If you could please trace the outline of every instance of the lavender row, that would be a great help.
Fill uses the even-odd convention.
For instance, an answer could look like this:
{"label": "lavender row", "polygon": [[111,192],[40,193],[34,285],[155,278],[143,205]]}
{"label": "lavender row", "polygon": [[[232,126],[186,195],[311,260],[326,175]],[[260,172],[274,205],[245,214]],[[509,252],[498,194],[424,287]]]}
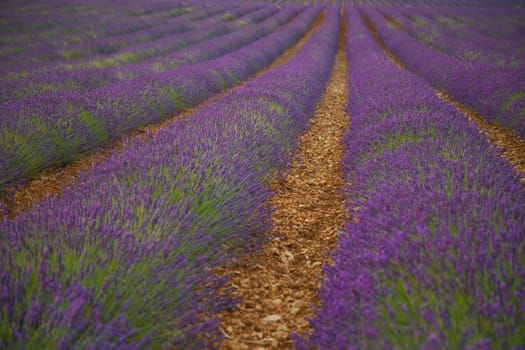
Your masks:
{"label": "lavender row", "polygon": [[[173,30],[175,26],[180,32],[184,31],[193,30],[214,22],[225,22],[238,20],[258,22],[259,16],[265,16],[266,12],[258,12],[256,16],[252,14],[257,10],[261,10],[260,6],[256,7],[252,6],[239,6],[238,8],[227,11],[222,7],[217,7],[212,10],[207,11],[207,15],[199,20],[195,20],[195,18],[182,16],[175,21],[171,21],[164,25],[166,29]],[[164,28],[156,26],[146,31],[142,31],[117,37],[111,37],[104,40],[98,40],[91,42],[85,42],[75,47],[72,47],[73,50],[84,50],[90,55],[96,45],[95,51],[100,53],[107,54],[129,46],[139,38],[145,42],[152,41],[150,38],[157,39],[161,36],[148,36],[151,30],[155,35],[160,29],[160,34],[164,34]]]}
{"label": "lavender row", "polygon": [[[101,15],[88,13],[81,11],[77,13],[69,13],[70,6],[63,4],[51,10],[35,13],[27,13],[17,10],[9,16],[7,10],[19,9],[21,4],[13,4],[6,9],[6,19],[4,23],[6,28],[1,31],[6,34],[2,37],[3,44],[2,53],[5,61],[6,54],[11,53],[15,56],[21,54],[27,56],[27,51],[31,50],[38,54],[38,49],[49,51],[54,47],[66,47],[71,44],[93,39],[103,39],[108,37],[146,30],[162,23],[173,20],[181,14],[180,18],[194,19],[207,17],[206,11],[212,11],[212,7],[195,4],[191,7],[185,7],[179,2],[174,2],[169,6],[175,6],[169,12],[171,16],[166,17],[144,16],[133,16],[128,13],[113,12]],[[38,27],[37,23],[43,19],[49,21],[57,20],[56,25],[43,25],[43,29]],[[26,31],[9,32],[17,26],[17,21]],[[61,23],[60,18],[66,18],[66,23]],[[228,8],[228,6],[214,6],[220,10],[221,7]],[[202,12],[202,16],[195,16]],[[171,7],[164,5],[167,9]]]}
{"label": "lavender row", "polygon": [[85,152],[106,144],[139,127],[159,121],[176,113],[186,107],[194,105],[222,90],[248,78],[267,65],[300,37],[313,22],[321,10],[321,7],[311,7],[303,12],[290,23],[276,31],[242,48],[215,59],[198,64],[160,73],[152,73],[128,80],[124,84],[116,83],[93,90],[88,93],[80,93],[65,91],[50,95],[43,94],[4,103],[0,117],[0,186],[4,187],[17,181],[22,181],[44,168],[68,162],[79,157]]}
{"label": "lavender row", "polygon": [[209,38],[226,34],[252,23],[257,23],[280,11],[277,7],[273,6],[263,7],[253,12],[249,11],[240,18],[237,17],[253,7],[246,6],[240,7],[238,11],[229,11],[230,17],[227,16],[222,18],[231,21],[224,23],[219,22],[216,26],[206,20],[206,24],[202,23],[200,29],[199,27],[189,32],[165,37],[152,41],[126,47],[119,50],[109,56],[95,57],[90,57],[86,64],[89,66],[110,66],[122,63],[140,62],[148,58],[154,57],[178,50],[187,46],[193,43],[197,43]]}
{"label": "lavender row", "polygon": [[473,32],[477,35],[481,35],[505,41],[509,37],[515,37],[525,29],[523,22],[523,9],[515,8],[475,8],[453,7],[452,8],[444,7],[433,13],[424,8],[417,8],[417,12],[429,19],[433,25],[438,25],[447,30],[451,31],[455,31],[460,34],[463,29],[468,29],[469,32]]}
{"label": "lavender row", "polygon": [[503,39],[509,36],[515,36],[525,28],[523,20],[524,13],[522,8],[502,8],[490,7],[482,8],[478,7],[474,8],[456,7],[442,7],[436,14],[424,8],[419,8],[418,12],[424,13],[427,17],[450,27],[451,29],[456,28],[468,27],[480,34],[496,38]]}
{"label": "lavender row", "polygon": [[465,62],[432,49],[412,38],[407,34],[397,29],[388,26],[385,20],[371,8],[362,8],[363,12],[370,18],[387,48],[391,50],[407,67],[427,80],[433,85],[448,92],[454,98],[481,113],[488,121],[513,131],[521,138],[525,138],[525,92],[523,88],[525,84],[525,67],[498,67],[481,62]]}
{"label": "lavender row", "polygon": [[[404,10],[404,16],[391,9],[380,10],[394,18],[411,36],[415,37],[429,46],[461,60],[470,61],[480,60],[485,62],[503,66],[508,65],[514,66],[523,64],[525,42],[521,39],[521,35],[517,33],[508,35],[504,38],[490,36],[478,33],[472,26],[464,25],[456,25],[451,28],[448,24],[450,17],[440,16],[440,22],[434,22],[421,15],[420,9],[416,9]],[[497,30],[498,26],[492,25],[493,30]],[[503,22],[503,18],[498,20]],[[441,23],[447,21],[447,24]],[[509,13],[513,9],[509,9]]]}
{"label": "lavender row", "polygon": [[[75,3],[57,3],[51,7],[42,8],[34,11],[24,11],[19,1],[6,4],[2,12],[5,16],[5,21],[0,24],[2,32],[11,35],[34,33],[38,37],[56,34],[60,35],[67,34],[63,30],[70,28],[75,29],[80,25],[97,37],[101,37],[147,28],[163,17],[175,17],[188,11],[197,11],[207,8],[227,6],[231,8],[235,6],[235,2],[223,2],[213,5],[178,0],[170,1],[150,1],[148,6],[139,1],[133,0],[126,2],[120,2],[115,6],[108,6],[107,2],[94,6],[95,1],[88,4],[79,2]],[[118,23],[126,26],[110,26],[117,18]]]}
{"label": "lavender row", "polygon": [[123,149],[108,156],[106,160],[80,176],[75,187],[64,191],[61,198],[48,198],[17,217],[0,219],[0,299],[4,307],[0,309],[0,348],[117,348],[127,349],[172,347],[198,349],[216,347],[221,337],[214,313],[231,305],[231,298],[219,289],[225,280],[214,275],[213,268],[260,246],[264,239],[261,233],[269,228],[269,208],[264,205],[270,194],[267,183],[282,170],[296,144],[298,135],[303,132],[327,81],[335,55],[339,25],[338,10],[328,10],[323,22],[310,39],[288,62],[235,89],[184,120],[170,123],[154,134],[127,139]]}
{"label": "lavender row", "polygon": [[[226,5],[212,7],[203,7],[196,4],[191,7],[185,7],[180,4],[174,3],[166,9],[170,16],[131,16],[120,13],[111,13],[111,15],[100,16],[86,15],[68,13],[67,17],[76,19],[73,23],[54,27],[48,30],[36,30],[19,33],[9,33],[2,39],[6,46],[10,45],[21,50],[26,50],[21,45],[31,48],[43,48],[47,45],[54,48],[66,47],[94,39],[103,40],[108,40],[113,37],[150,30],[157,26],[167,24],[171,22],[196,20],[208,17],[216,13],[223,12],[230,7]],[[56,10],[51,13],[38,14],[42,18],[49,18],[64,16]],[[12,16],[20,21],[30,21],[26,14],[17,13]],[[11,17],[6,21],[7,25],[12,21]],[[62,6],[62,10],[67,9],[66,5]]]}
{"label": "lavender row", "polygon": [[325,265],[325,277],[320,293],[321,306],[311,323],[314,330],[310,337],[297,341],[300,349],[519,349],[523,344],[525,322],[525,189],[520,183],[520,175],[507,164],[467,118],[437,97],[428,83],[389,61],[367,31],[356,9],[347,10],[347,54],[349,62],[349,92],[348,112],[352,121],[344,139],[346,154],[342,161],[346,181],[347,210],[350,216],[340,233],[339,244],[333,254],[333,265]]}
{"label": "lavender row", "polygon": [[[4,75],[9,74],[10,79],[16,78],[15,72],[21,72],[17,75],[23,76],[33,71],[40,70],[46,70],[68,64],[66,58],[85,57],[90,49],[94,52],[112,52],[114,46],[120,47],[124,44],[131,44],[134,38],[138,42],[147,42],[146,38],[150,32],[167,25],[180,26],[177,30],[183,32],[202,27],[212,23],[224,22],[260,8],[260,6],[239,6],[233,13],[227,12],[231,5],[222,4],[221,6],[205,7],[201,8],[197,5],[186,7],[187,13],[181,16],[171,17],[166,19],[156,18],[148,20],[142,17],[131,18],[115,15],[107,19],[108,23],[99,23],[91,18],[91,23],[78,23],[76,27],[63,27],[64,35],[48,34],[44,33],[45,39],[35,43],[31,38],[40,34],[36,31],[19,38],[9,36],[3,37],[3,41],[13,41],[14,45],[13,50],[22,51],[21,55],[2,58],[5,64],[2,68]],[[79,36],[75,31],[83,29],[84,37]],[[26,61],[34,61],[34,64],[23,63]],[[55,62],[45,62],[50,59]],[[95,28],[90,30],[91,25]],[[58,45],[53,45],[56,41]]]}
{"label": "lavender row", "polygon": [[[14,55],[7,58],[9,62],[22,60],[26,62],[39,61],[63,61],[67,62],[96,55],[107,55],[135,44],[145,43],[168,36],[185,32],[213,23],[232,19],[258,9],[253,6],[242,6],[231,12],[226,12],[227,6],[216,6],[212,8],[207,8],[163,21],[157,20],[155,24],[144,29],[103,38],[97,37],[90,40],[84,40],[79,43],[75,43],[78,39],[70,36],[60,37],[53,36],[47,40],[42,40],[37,44],[29,42],[33,48],[25,50],[22,55]],[[113,18],[113,24],[117,26],[121,18]],[[17,43],[19,49],[20,43]]]}
{"label": "lavender row", "polygon": [[261,22],[244,26],[243,20],[239,20],[238,29],[221,37],[200,42],[176,53],[159,56],[144,62],[150,66],[149,70],[162,71],[176,68],[189,63],[197,63],[212,58],[214,58],[225,53],[239,48],[253,41],[271,33],[282,25],[288,22],[306,8],[301,5],[297,6],[287,6],[275,14]]}
{"label": "lavender row", "polygon": [[523,65],[525,56],[525,42],[519,34],[507,37],[505,41],[500,38],[489,37],[485,35],[479,35],[471,28],[465,28],[461,30],[456,29],[452,30],[443,25],[425,22],[418,14],[418,10],[406,10],[405,14],[415,18],[416,25],[395,10],[388,8],[382,8],[381,12],[398,22],[411,36],[416,38],[432,48],[436,49],[463,61],[480,61],[490,64],[501,66],[508,66],[513,67]]}
{"label": "lavender row", "polygon": [[412,20],[414,25],[422,29],[427,26],[434,28],[447,35],[464,39],[466,41],[476,43],[487,49],[503,51],[509,54],[521,54],[518,43],[522,42],[519,38],[524,32],[523,22],[525,14],[522,9],[516,8],[482,8],[444,7],[430,11],[424,7],[416,7],[418,8],[404,9],[407,16]]}
{"label": "lavender row", "polygon": [[[44,91],[48,94],[52,94],[62,89],[73,90],[87,90],[106,85],[110,83],[135,77],[145,73],[157,72],[175,67],[178,62],[182,64],[191,62],[193,63],[218,56],[230,50],[240,47],[248,41],[252,41],[276,28],[278,24],[289,19],[292,8],[280,12],[259,24],[249,25],[242,32],[240,27],[231,31],[227,23],[204,23],[200,21],[194,23],[199,29],[178,35],[172,36],[173,44],[188,45],[188,47],[163,55],[156,55],[145,61],[112,67],[119,62],[130,58],[132,56],[120,54],[120,61],[114,60],[114,56],[103,58],[98,61],[92,59],[91,64],[78,64],[74,66],[66,65],[60,62],[50,65],[39,64],[36,69],[26,76],[5,80],[0,89],[0,101],[4,102],[8,100],[34,94],[39,91]],[[201,45],[191,44],[191,37],[199,38]],[[93,64],[100,64],[105,67],[94,67]],[[205,40],[206,36],[215,36]],[[238,43],[231,42],[238,39]]]}
{"label": "lavender row", "polygon": [[[122,48],[108,55],[98,54],[89,56],[83,60],[70,62],[75,57],[83,57],[82,53],[76,50],[67,50],[63,52],[46,52],[50,56],[45,58],[48,62],[41,62],[39,57],[47,54],[36,55],[32,52],[26,52],[26,59],[18,57],[19,62],[14,61],[12,65],[8,65],[4,68],[4,72],[16,80],[23,76],[30,80],[30,75],[41,72],[69,71],[87,67],[108,67],[122,64],[139,62],[149,58],[175,51],[201,41],[223,35],[239,28],[238,22],[224,23],[228,19],[233,19],[253,10],[252,6],[239,7],[230,17],[217,16],[222,20],[217,21],[215,17],[206,18],[199,23],[195,23],[194,29],[163,37],[156,40],[144,42]],[[262,8],[254,14],[248,14],[241,25],[245,25],[262,17],[267,17],[276,12],[278,8],[272,7]]]}
{"label": "lavender row", "polygon": [[43,90],[51,90],[43,93],[50,95],[56,94],[58,91],[66,89],[70,91],[86,91],[112,83],[121,82],[125,84],[125,80],[154,72],[161,72],[171,69],[178,68],[186,64],[193,64],[214,58],[241,47],[269,34],[288,21],[305,7],[302,6],[289,6],[260,23],[246,26],[224,35],[209,39],[183,49],[164,55],[155,56],[145,62],[114,67],[100,68],[80,68],[72,70],[62,68],[43,72],[34,72],[26,78],[6,81],[0,88],[0,101],[4,102],[13,99],[35,94]]}
{"label": "lavender row", "polygon": [[[57,56],[53,47],[54,46],[67,48],[70,44],[78,42],[80,43],[87,40],[102,40],[116,36],[126,34],[136,33],[158,25],[160,19],[148,19],[141,17],[129,17],[119,14],[112,14],[112,16],[107,18],[106,17],[93,19],[88,16],[85,20],[81,20],[79,16],[74,16],[68,15],[68,17],[77,18],[78,22],[75,27],[67,26],[58,27],[53,31],[40,31],[36,30],[19,36],[10,35],[2,38],[12,43],[11,48],[3,47],[8,51],[21,53],[22,57],[26,55],[26,60],[31,61],[31,55],[26,51],[42,49],[45,54]],[[9,62],[9,58],[4,58],[5,64],[2,68],[3,75],[17,76],[12,72],[20,72],[19,75],[38,69],[47,68],[47,66],[40,67],[41,63],[36,62],[32,64],[28,63],[23,64],[19,63],[15,65],[14,58]],[[196,10],[205,14],[208,11],[212,12],[212,9],[202,9],[199,11],[197,6],[188,7],[188,11]],[[229,6],[217,6],[217,10],[226,9]],[[82,28],[82,33],[76,32]],[[36,56],[32,60],[37,60]],[[53,45],[56,41],[57,45]]]}

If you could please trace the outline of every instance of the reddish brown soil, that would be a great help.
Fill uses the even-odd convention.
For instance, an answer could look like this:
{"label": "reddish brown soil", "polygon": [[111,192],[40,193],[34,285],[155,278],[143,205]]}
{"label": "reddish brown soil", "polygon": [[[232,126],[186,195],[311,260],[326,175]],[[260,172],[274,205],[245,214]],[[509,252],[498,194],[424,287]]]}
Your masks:
{"label": "reddish brown soil", "polygon": [[240,299],[235,309],[220,314],[221,327],[225,337],[221,349],[293,349],[293,342],[290,336],[293,332],[303,335],[311,330],[306,318],[313,316],[312,306],[320,306],[317,296],[322,275],[322,265],[328,261],[330,251],[336,245],[338,229],[342,226],[344,217],[344,202],[339,190],[345,185],[339,163],[343,153],[341,139],[349,121],[345,108],[348,96],[347,81],[347,66],[344,49],[344,28],[340,36],[339,48],[330,81],[305,134],[301,136],[297,153],[290,167],[282,178],[272,184],[274,194],[270,201],[275,210],[272,216],[275,228],[267,234],[271,237],[281,234],[267,243],[262,250],[251,255],[231,267],[217,270],[221,273],[231,273],[229,284],[235,291],[234,295]]}
{"label": "reddish brown soil", "polygon": [[[456,100],[445,91],[435,89],[436,95],[454,107],[472,121],[483,135],[493,144],[498,147],[501,151],[500,155],[521,175],[521,182],[525,185],[525,140],[521,139],[513,132],[503,127],[490,123],[480,113]],[[390,51],[379,37],[375,27],[363,13],[362,18],[376,41],[388,58],[392,60],[397,66],[403,69],[408,70],[401,60]],[[403,30],[402,26],[391,17],[385,16],[385,19],[394,27]]]}
{"label": "reddish brown soil", "polygon": [[[167,124],[186,117],[190,116],[195,109],[200,108],[210,103],[214,100],[221,97],[235,87],[232,87],[222,92],[194,107],[186,109],[178,114],[167,119],[159,123],[150,125],[135,131],[123,137],[101,150],[88,155],[74,162],[70,163],[58,168],[51,169],[44,171],[32,179],[0,193],[0,200],[6,204],[9,216],[13,217],[22,211],[30,208],[40,199],[49,195],[59,195],[64,188],[73,184],[78,174],[81,172],[89,170],[95,162],[103,162],[106,157],[112,152],[120,150],[126,138],[140,137],[147,132],[155,133]],[[316,19],[311,27],[308,29],[300,40],[272,62],[272,64],[252,77],[250,80],[284,62],[290,58],[306,41],[323,20],[325,12],[322,12]]]}

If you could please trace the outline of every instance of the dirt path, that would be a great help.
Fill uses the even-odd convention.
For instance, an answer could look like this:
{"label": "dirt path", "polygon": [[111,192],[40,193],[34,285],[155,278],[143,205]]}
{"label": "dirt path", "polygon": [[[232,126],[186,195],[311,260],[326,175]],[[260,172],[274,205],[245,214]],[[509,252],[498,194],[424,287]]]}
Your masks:
{"label": "dirt path", "polygon": [[44,171],[35,178],[11,188],[7,189],[3,194],[0,190],[0,200],[6,204],[8,211],[8,215],[12,217],[27,209],[32,207],[37,201],[48,195],[59,195],[64,188],[73,184],[78,174],[91,168],[95,162],[103,162],[105,158],[112,153],[121,150],[125,139],[139,137],[147,132],[155,132],[166,126],[166,124],[189,116],[197,109],[205,106],[227,93],[231,90],[253,79],[287,60],[292,56],[300,49],[323,20],[325,11],[323,11],[316,19],[312,25],[305,33],[303,37],[273,61],[271,65],[259,72],[251,78],[221,92],[196,106],[185,109],[176,115],[169,118],[159,123],[150,125],[139,129],[113,142],[108,146],[103,149],[88,155],[74,162],[58,168],[51,169]]}
{"label": "dirt path", "polygon": [[[486,120],[480,113],[456,100],[444,90],[433,89],[437,96],[447,103],[453,106],[475,124],[481,133],[493,144],[501,149],[501,155],[521,176],[521,182],[525,185],[525,140],[521,139],[514,133],[507,129],[491,123]],[[381,39],[378,35],[375,27],[363,12],[362,17],[367,27],[371,33],[374,39],[382,49],[388,58],[394,62],[400,68],[410,71],[397,56],[396,56],[386,47]],[[386,15],[385,19],[392,25],[400,30],[403,30],[400,24]]]}
{"label": "dirt path", "polygon": [[306,317],[313,317],[312,305],[320,305],[317,296],[322,275],[322,264],[327,262],[329,253],[336,244],[338,228],[344,223],[344,199],[338,192],[344,185],[340,164],[343,151],[340,141],[349,121],[345,108],[348,96],[347,81],[347,65],[344,48],[344,27],[340,34],[339,46],[333,71],[326,90],[309,125],[308,131],[300,137],[298,151],[285,175],[271,186],[275,192],[270,201],[275,210],[272,216],[275,228],[269,235],[282,234],[266,244],[262,251],[250,255],[234,266],[219,272],[231,274],[229,285],[235,289],[234,295],[240,299],[236,308],[220,315],[222,328],[225,338],[221,349],[293,349],[293,342],[289,335],[294,332],[304,334],[310,330]]}

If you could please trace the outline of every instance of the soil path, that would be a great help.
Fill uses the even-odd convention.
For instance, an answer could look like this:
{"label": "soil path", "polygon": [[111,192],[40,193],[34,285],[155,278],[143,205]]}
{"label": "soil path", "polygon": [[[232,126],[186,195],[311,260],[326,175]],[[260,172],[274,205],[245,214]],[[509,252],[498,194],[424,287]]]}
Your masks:
{"label": "soil path", "polygon": [[[511,131],[503,127],[490,123],[479,113],[473,109],[456,100],[445,91],[441,89],[434,89],[437,96],[447,103],[453,106],[475,124],[479,130],[489,141],[500,149],[500,155],[521,175],[521,181],[525,186],[525,141]],[[384,44],[382,40],[378,35],[375,27],[366,15],[361,13],[362,18],[375,40],[382,49],[388,58],[392,60],[398,67],[410,71],[399,58],[392,53]],[[402,26],[392,18],[385,16],[385,18],[391,25],[400,30],[403,30]]]}
{"label": "soil path", "polygon": [[348,98],[347,79],[347,65],[344,47],[344,22],[339,37],[339,47],[329,83],[305,134],[300,137],[298,150],[289,168],[281,179],[272,184],[274,194],[270,201],[275,210],[272,216],[275,229],[267,234],[278,237],[268,242],[261,251],[251,254],[234,266],[218,270],[219,273],[230,273],[229,286],[234,289],[234,295],[240,299],[236,308],[220,314],[221,328],[225,336],[221,349],[293,349],[292,333],[305,334],[310,330],[306,317],[313,317],[312,306],[320,306],[317,296],[322,276],[322,265],[328,261],[330,251],[336,246],[338,229],[342,226],[345,215],[343,198],[339,192],[344,185],[340,163],[343,153],[341,138],[349,123],[345,107]]}
{"label": "soil path", "polygon": [[297,42],[288,49],[280,56],[275,59],[270,66],[266,67],[251,78],[225,90],[201,103],[193,107],[185,109],[176,115],[169,118],[159,123],[150,125],[136,130],[129,134],[115,141],[103,149],[87,155],[80,159],[64,166],[44,171],[33,179],[8,189],[3,192],[0,191],[0,201],[6,204],[9,216],[12,217],[27,209],[31,208],[37,201],[48,195],[59,195],[65,187],[73,185],[78,174],[91,168],[95,162],[103,162],[109,155],[122,149],[126,139],[136,137],[140,137],[147,132],[155,133],[169,123],[188,117],[197,109],[205,106],[237,87],[253,79],[287,60],[292,56],[300,49],[323,20],[325,12],[324,10],[316,19],[312,25]]}

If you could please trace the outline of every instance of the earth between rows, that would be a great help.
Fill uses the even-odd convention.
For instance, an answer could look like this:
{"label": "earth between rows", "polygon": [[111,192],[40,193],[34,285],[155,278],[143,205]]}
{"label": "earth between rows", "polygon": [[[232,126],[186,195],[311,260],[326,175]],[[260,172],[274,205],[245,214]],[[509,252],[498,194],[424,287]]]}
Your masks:
{"label": "earth between rows", "polygon": [[304,335],[311,331],[307,319],[313,316],[313,308],[320,305],[317,295],[322,277],[322,265],[329,261],[329,255],[337,242],[338,229],[342,226],[345,215],[343,198],[340,192],[344,185],[340,161],[343,155],[342,137],[349,124],[349,118],[345,109],[348,98],[347,79],[347,65],[344,47],[344,25],[339,38],[339,46],[330,80],[305,134],[300,137],[298,150],[289,168],[282,177],[272,184],[274,194],[270,201],[275,210],[272,216],[275,229],[267,234],[278,237],[268,242],[262,250],[247,257],[233,266],[219,271],[230,274],[229,286],[235,290],[233,295],[240,299],[236,308],[220,314],[221,326],[224,336],[221,349],[293,349],[292,333]]}

